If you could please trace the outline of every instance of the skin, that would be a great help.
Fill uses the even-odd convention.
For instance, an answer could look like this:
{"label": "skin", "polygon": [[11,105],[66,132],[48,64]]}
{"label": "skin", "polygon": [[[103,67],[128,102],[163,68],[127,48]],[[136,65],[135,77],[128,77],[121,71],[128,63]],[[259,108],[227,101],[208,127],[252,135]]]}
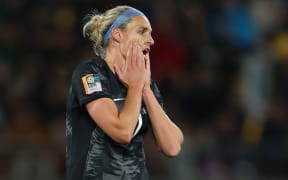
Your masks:
{"label": "skin", "polygon": [[123,107],[119,112],[114,102],[108,98],[101,98],[91,102],[86,105],[88,111],[93,120],[102,128],[104,132],[117,142],[126,144],[130,142],[133,136],[133,133],[138,121],[142,99],[145,104],[151,121],[152,133],[156,144],[160,151],[169,156],[177,156],[181,149],[181,145],[183,142],[183,133],[169,118],[163,110],[153,93],[150,87],[151,74],[149,52],[145,54],[143,52],[144,49],[148,49],[155,43],[151,35],[152,29],[150,23],[146,17],[142,16],[138,16],[131,19],[124,31],[118,28],[113,29],[106,51],[106,56],[105,60],[110,68],[120,80],[127,88],[127,95]]}

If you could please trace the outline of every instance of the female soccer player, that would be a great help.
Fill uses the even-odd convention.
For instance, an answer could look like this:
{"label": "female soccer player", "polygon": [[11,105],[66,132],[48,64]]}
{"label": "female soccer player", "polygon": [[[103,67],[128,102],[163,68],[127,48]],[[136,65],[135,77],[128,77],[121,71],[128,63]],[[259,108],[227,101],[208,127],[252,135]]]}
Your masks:
{"label": "female soccer player", "polygon": [[152,29],[150,23],[145,15],[138,10],[128,6],[118,6],[100,14],[87,15],[91,18],[83,27],[83,34],[93,42],[93,48],[96,56],[78,65],[73,73],[67,104],[66,127],[66,133],[67,143],[66,148],[67,180],[148,180],[149,178],[146,167],[143,143],[144,136],[147,132],[151,132],[160,151],[168,156],[178,156],[183,140],[183,135],[180,129],[171,121],[162,108],[163,104],[161,96],[154,81],[150,80],[150,61],[149,56],[150,48],[154,43],[151,33]]}

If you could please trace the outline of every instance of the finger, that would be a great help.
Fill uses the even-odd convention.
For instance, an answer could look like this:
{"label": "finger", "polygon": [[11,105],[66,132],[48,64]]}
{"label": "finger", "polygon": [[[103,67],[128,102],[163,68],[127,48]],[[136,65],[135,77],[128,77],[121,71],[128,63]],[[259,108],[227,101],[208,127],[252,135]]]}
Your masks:
{"label": "finger", "polygon": [[135,41],[133,44],[132,62],[132,66],[135,67],[137,66],[138,52],[138,45]]}
{"label": "finger", "polygon": [[138,67],[141,65],[141,61],[140,52],[140,47],[137,43],[137,58],[136,63]]}
{"label": "finger", "polygon": [[136,62],[138,67],[140,67],[144,66],[144,62],[145,64],[143,54],[139,45],[137,47],[137,62]]}
{"label": "finger", "polygon": [[126,72],[128,66],[131,66],[132,64],[132,52],[133,48],[132,44],[130,44],[127,51],[126,59],[125,64],[125,68],[124,68]]}
{"label": "finger", "polygon": [[150,59],[149,54],[148,52],[145,56],[145,69],[150,71]]}

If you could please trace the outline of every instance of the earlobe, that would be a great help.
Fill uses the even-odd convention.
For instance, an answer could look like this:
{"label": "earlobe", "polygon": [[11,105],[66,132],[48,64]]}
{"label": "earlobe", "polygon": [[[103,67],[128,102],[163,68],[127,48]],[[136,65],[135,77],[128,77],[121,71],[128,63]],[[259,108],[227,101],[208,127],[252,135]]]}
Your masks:
{"label": "earlobe", "polygon": [[117,42],[120,42],[121,40],[121,33],[119,28],[115,28],[112,30],[112,34],[111,35],[113,39]]}

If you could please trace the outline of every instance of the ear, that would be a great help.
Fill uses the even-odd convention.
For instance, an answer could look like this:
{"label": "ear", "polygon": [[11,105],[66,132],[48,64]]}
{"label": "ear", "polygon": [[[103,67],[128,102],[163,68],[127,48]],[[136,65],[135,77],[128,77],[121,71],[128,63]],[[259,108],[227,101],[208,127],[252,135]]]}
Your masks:
{"label": "ear", "polygon": [[115,28],[112,30],[112,34],[111,35],[113,39],[117,42],[120,42],[122,38],[121,30],[119,28]]}

